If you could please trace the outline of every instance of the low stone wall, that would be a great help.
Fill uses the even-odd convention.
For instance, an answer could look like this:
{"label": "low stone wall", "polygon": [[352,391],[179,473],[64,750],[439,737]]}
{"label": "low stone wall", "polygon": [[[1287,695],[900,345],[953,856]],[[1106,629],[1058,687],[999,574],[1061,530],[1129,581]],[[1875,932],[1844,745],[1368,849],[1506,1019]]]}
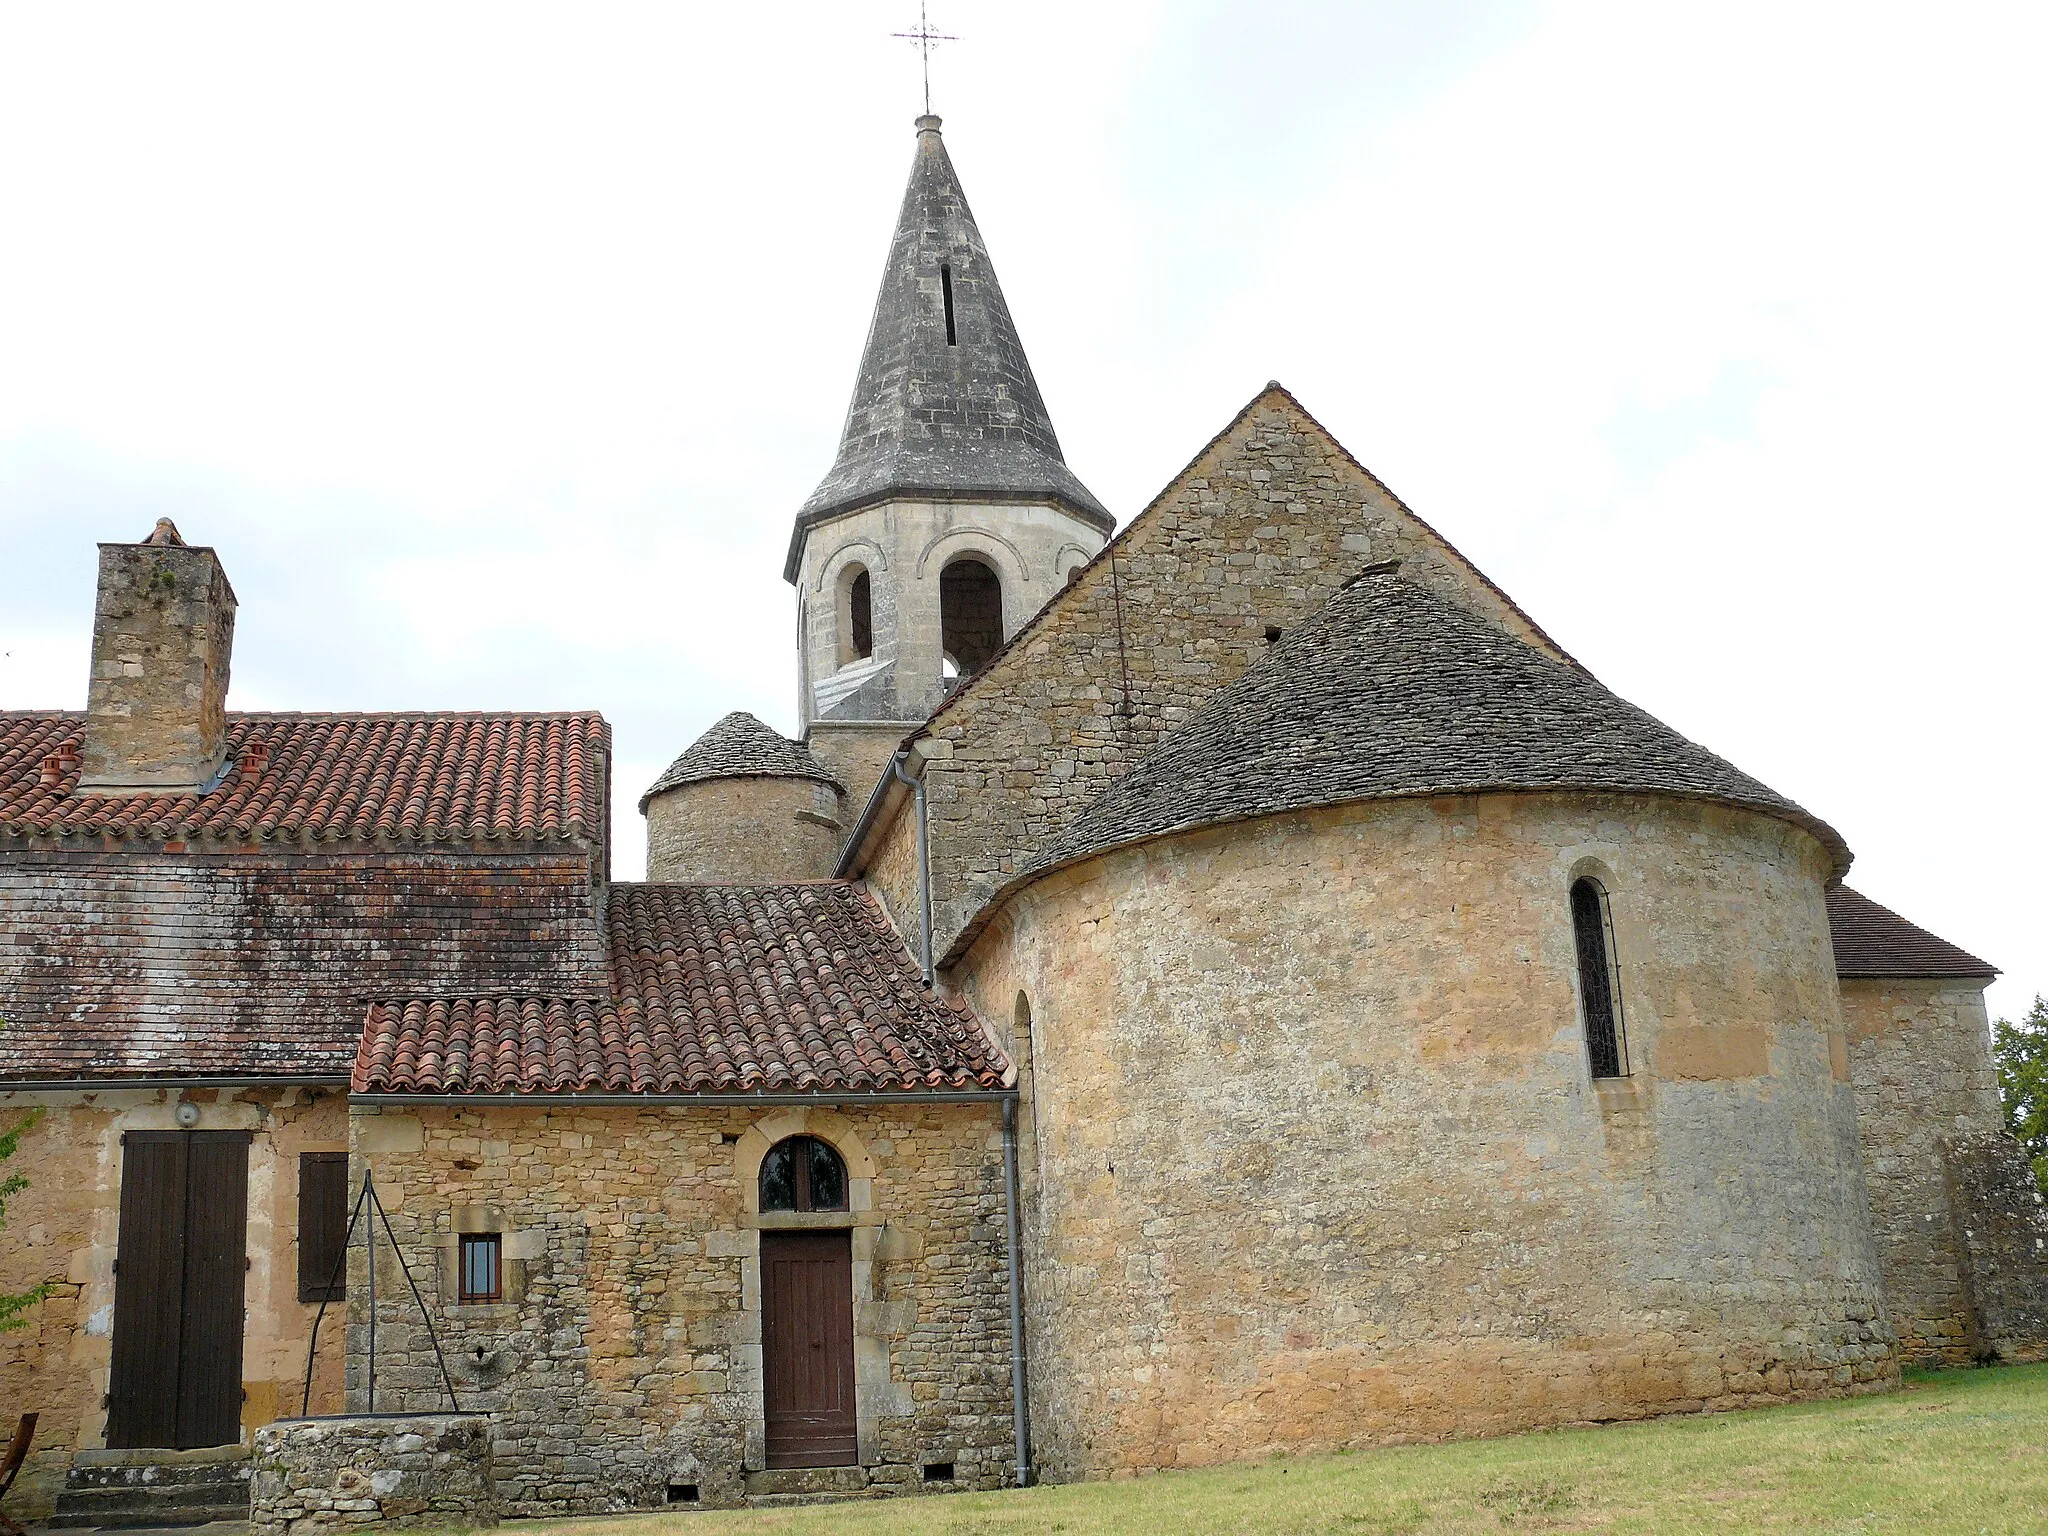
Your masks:
{"label": "low stone wall", "polygon": [[369,1415],[277,1421],[256,1431],[250,1536],[306,1536],[343,1529],[496,1525],[500,1516],[493,1483],[491,1425],[486,1414]]}
{"label": "low stone wall", "polygon": [[2048,1211],[2023,1148],[2008,1135],[1996,1133],[1948,1138],[1944,1145],[1951,1202],[1964,1262],[1964,1275],[1979,1351],[1985,1357],[2020,1363],[2048,1359]]}

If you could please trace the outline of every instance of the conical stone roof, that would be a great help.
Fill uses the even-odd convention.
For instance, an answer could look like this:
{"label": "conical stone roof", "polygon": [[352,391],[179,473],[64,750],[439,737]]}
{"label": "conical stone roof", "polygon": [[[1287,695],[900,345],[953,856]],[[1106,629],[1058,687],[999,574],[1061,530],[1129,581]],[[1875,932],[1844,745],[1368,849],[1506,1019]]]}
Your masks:
{"label": "conical stone roof", "polygon": [[640,798],[639,808],[643,815],[650,800],[658,794],[688,783],[720,778],[775,777],[809,779],[845,790],[839,780],[816,759],[804,742],[787,739],[748,712],[736,711],[724,716],[675,759]]}
{"label": "conical stone roof", "polygon": [[1115,521],[1066,464],[983,241],[942,141],[939,117],[919,117],[916,152],[835,465],[797,515],[784,574],[794,582],[806,529],[837,514],[890,498],[1052,500],[1108,533]]}
{"label": "conical stone roof", "polygon": [[1802,826],[1829,848],[1840,874],[1851,857],[1839,833],[1802,808],[1604,688],[1584,669],[1553,660],[1446,598],[1383,569],[1369,572],[1339,592],[1323,610],[1277,641],[1271,653],[1207,703],[1184,728],[1095,800],[1042,855],[1025,879],[1145,838],[1256,817],[1359,800],[1541,790],[1643,793],[1701,799],[1755,810]]}

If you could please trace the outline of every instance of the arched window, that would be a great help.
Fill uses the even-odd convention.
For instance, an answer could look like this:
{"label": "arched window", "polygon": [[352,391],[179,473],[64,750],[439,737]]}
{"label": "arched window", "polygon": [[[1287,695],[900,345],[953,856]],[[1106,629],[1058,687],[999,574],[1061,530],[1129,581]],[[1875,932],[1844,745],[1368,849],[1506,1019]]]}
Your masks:
{"label": "arched window", "polygon": [[940,579],[941,644],[945,662],[951,666],[946,676],[969,677],[986,664],[1003,642],[1002,589],[997,573],[979,557],[961,556],[944,567]]}
{"label": "arched window", "polygon": [[844,1211],[848,1209],[848,1183],[844,1161],[830,1145],[816,1138],[802,1135],[787,1138],[773,1146],[761,1166],[759,1178],[760,1209],[764,1212],[783,1211]]}
{"label": "arched window", "polygon": [[874,651],[872,589],[870,573],[861,565],[850,565],[842,570],[838,579],[838,644],[837,664],[842,667],[871,657]]}
{"label": "arched window", "polygon": [[1580,981],[1580,995],[1592,1077],[1625,1077],[1627,1068],[1618,975],[1614,962],[1608,899],[1603,887],[1591,877],[1581,877],[1571,885],[1570,900]]}

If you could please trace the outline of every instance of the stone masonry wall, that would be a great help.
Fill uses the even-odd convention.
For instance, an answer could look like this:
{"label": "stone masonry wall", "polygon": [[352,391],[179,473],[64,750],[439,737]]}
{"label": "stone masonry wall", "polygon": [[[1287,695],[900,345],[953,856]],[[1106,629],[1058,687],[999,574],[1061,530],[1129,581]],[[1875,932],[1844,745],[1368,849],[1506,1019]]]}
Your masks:
{"label": "stone masonry wall", "polygon": [[[980,560],[996,573],[1002,586],[1004,633],[1013,633],[1059,591],[1069,569],[1099,551],[1104,539],[1094,527],[1053,505],[904,500],[882,502],[814,526],[805,536],[798,586],[803,629],[801,717],[806,727],[818,719],[921,721],[944,695],[940,578],[947,563],[964,556]],[[842,668],[840,582],[855,565],[870,574],[874,656]],[[869,678],[854,693],[828,703],[849,678]],[[864,796],[874,783],[847,785],[856,796]]]}
{"label": "stone masonry wall", "polygon": [[829,878],[833,872],[843,834],[842,796],[828,784],[793,778],[749,777],[690,782],[652,797],[647,804],[647,879],[652,882],[783,883]]}
{"label": "stone masonry wall", "polygon": [[[356,1108],[352,1136],[357,1176],[367,1158],[414,1272],[428,1293],[462,1408],[494,1416],[498,1486],[510,1515],[591,1513],[662,1505],[671,1486],[694,1487],[703,1505],[738,1505],[763,1461],[759,1253],[761,1228],[794,1225],[851,1226],[861,1459],[872,1486],[919,1491],[923,1464],[953,1462],[959,1486],[999,1486],[1011,1446],[1000,1112],[985,1105],[813,1109],[564,1106]],[[853,1180],[850,1214],[799,1218],[750,1211],[753,1174],[771,1142],[804,1131],[839,1147]],[[446,1406],[434,1360],[395,1265],[380,1273],[379,1410]],[[503,1304],[462,1306],[452,1299],[455,1233],[498,1229],[507,1257]],[[350,1409],[364,1409],[365,1288],[351,1275]]]}
{"label": "stone masonry wall", "polygon": [[868,802],[882,776],[888,772],[888,761],[914,726],[902,721],[868,725],[813,721],[806,733],[805,742],[819,762],[833,772],[847,788],[842,839]]}
{"label": "stone masonry wall", "polygon": [[253,1536],[314,1536],[339,1530],[494,1527],[498,1522],[492,1460],[492,1428],[483,1415],[429,1414],[410,1417],[300,1419],[264,1427],[255,1436],[249,1529]]}
{"label": "stone masonry wall", "polygon": [[204,781],[224,762],[225,708],[236,603],[213,550],[172,546],[101,544],[87,723],[81,746],[82,785],[191,789]]}
{"label": "stone masonry wall", "polygon": [[[1111,558],[1091,566],[1009,653],[1000,657],[929,724],[937,760],[928,769],[937,955],[944,958],[986,897],[1129,764],[1142,759],[1215,690],[1234,680],[1265,651],[1268,627],[1287,628],[1323,606],[1336,589],[1370,563],[1399,557],[1404,575],[1456,597],[1523,638],[1538,639],[1531,625],[1439,538],[1356,464],[1283,390],[1267,390],[1124,531]],[[890,831],[898,841],[912,836],[905,814]]]}
{"label": "stone masonry wall", "polygon": [[1945,1138],[1993,1133],[2003,1124],[1990,1048],[1990,1030],[1981,980],[1842,980],[1840,987],[1875,1236],[1891,1314],[1907,1362],[1928,1365],[1967,1363],[1979,1354],[1942,1149]]}
{"label": "stone masonry wall", "polygon": [[[7,1503],[18,1514],[47,1514],[75,1451],[103,1448],[114,1314],[123,1132],[174,1129],[176,1095],[153,1089],[0,1094],[0,1126],[11,1126],[33,1104],[47,1109],[7,1168],[23,1172],[30,1184],[8,1200],[7,1227],[0,1248],[0,1291],[15,1292],[47,1280],[55,1283],[54,1294],[24,1314],[24,1327],[0,1334],[0,1404],[41,1414],[32,1455]],[[346,1113],[339,1093],[311,1099],[303,1088],[264,1091],[200,1090],[189,1095],[201,1106],[200,1130],[251,1130],[243,1389],[245,1430],[299,1409],[314,1305],[297,1300],[298,1160],[300,1152],[346,1150]],[[341,1406],[342,1321],[330,1307],[314,1381],[313,1412],[334,1412]]]}
{"label": "stone masonry wall", "polygon": [[2017,1363],[2048,1360],[2048,1209],[2024,1148],[2002,1130],[1945,1138],[1943,1147],[1948,1189],[1976,1339],[1983,1356]]}
{"label": "stone masonry wall", "polygon": [[[1031,1020],[1035,1145],[1026,1247],[1032,1415],[1043,1471],[1053,1479],[1882,1389],[1898,1379],[1868,1219],[1822,889],[1829,859],[1807,833],[1759,816],[1657,798],[1502,796],[1342,807],[1195,833],[1117,851],[1022,890],[954,972],[985,1017]],[[1610,891],[1631,1076],[1591,1081],[1578,1011],[1569,885],[1589,871]]]}

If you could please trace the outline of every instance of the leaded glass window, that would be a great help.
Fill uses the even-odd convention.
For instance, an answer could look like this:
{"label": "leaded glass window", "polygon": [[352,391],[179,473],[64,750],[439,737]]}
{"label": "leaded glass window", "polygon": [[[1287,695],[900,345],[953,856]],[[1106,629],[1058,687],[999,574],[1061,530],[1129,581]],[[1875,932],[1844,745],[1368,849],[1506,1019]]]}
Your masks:
{"label": "leaded glass window", "polygon": [[1570,898],[1580,982],[1580,998],[1592,1077],[1625,1077],[1627,1069],[1620,995],[1611,942],[1611,927],[1606,893],[1597,881],[1584,876],[1572,884]]}
{"label": "leaded glass window", "polygon": [[833,1147],[815,1137],[799,1136],[785,1139],[770,1150],[761,1167],[759,1186],[761,1211],[845,1211],[849,1205],[845,1164]]}

